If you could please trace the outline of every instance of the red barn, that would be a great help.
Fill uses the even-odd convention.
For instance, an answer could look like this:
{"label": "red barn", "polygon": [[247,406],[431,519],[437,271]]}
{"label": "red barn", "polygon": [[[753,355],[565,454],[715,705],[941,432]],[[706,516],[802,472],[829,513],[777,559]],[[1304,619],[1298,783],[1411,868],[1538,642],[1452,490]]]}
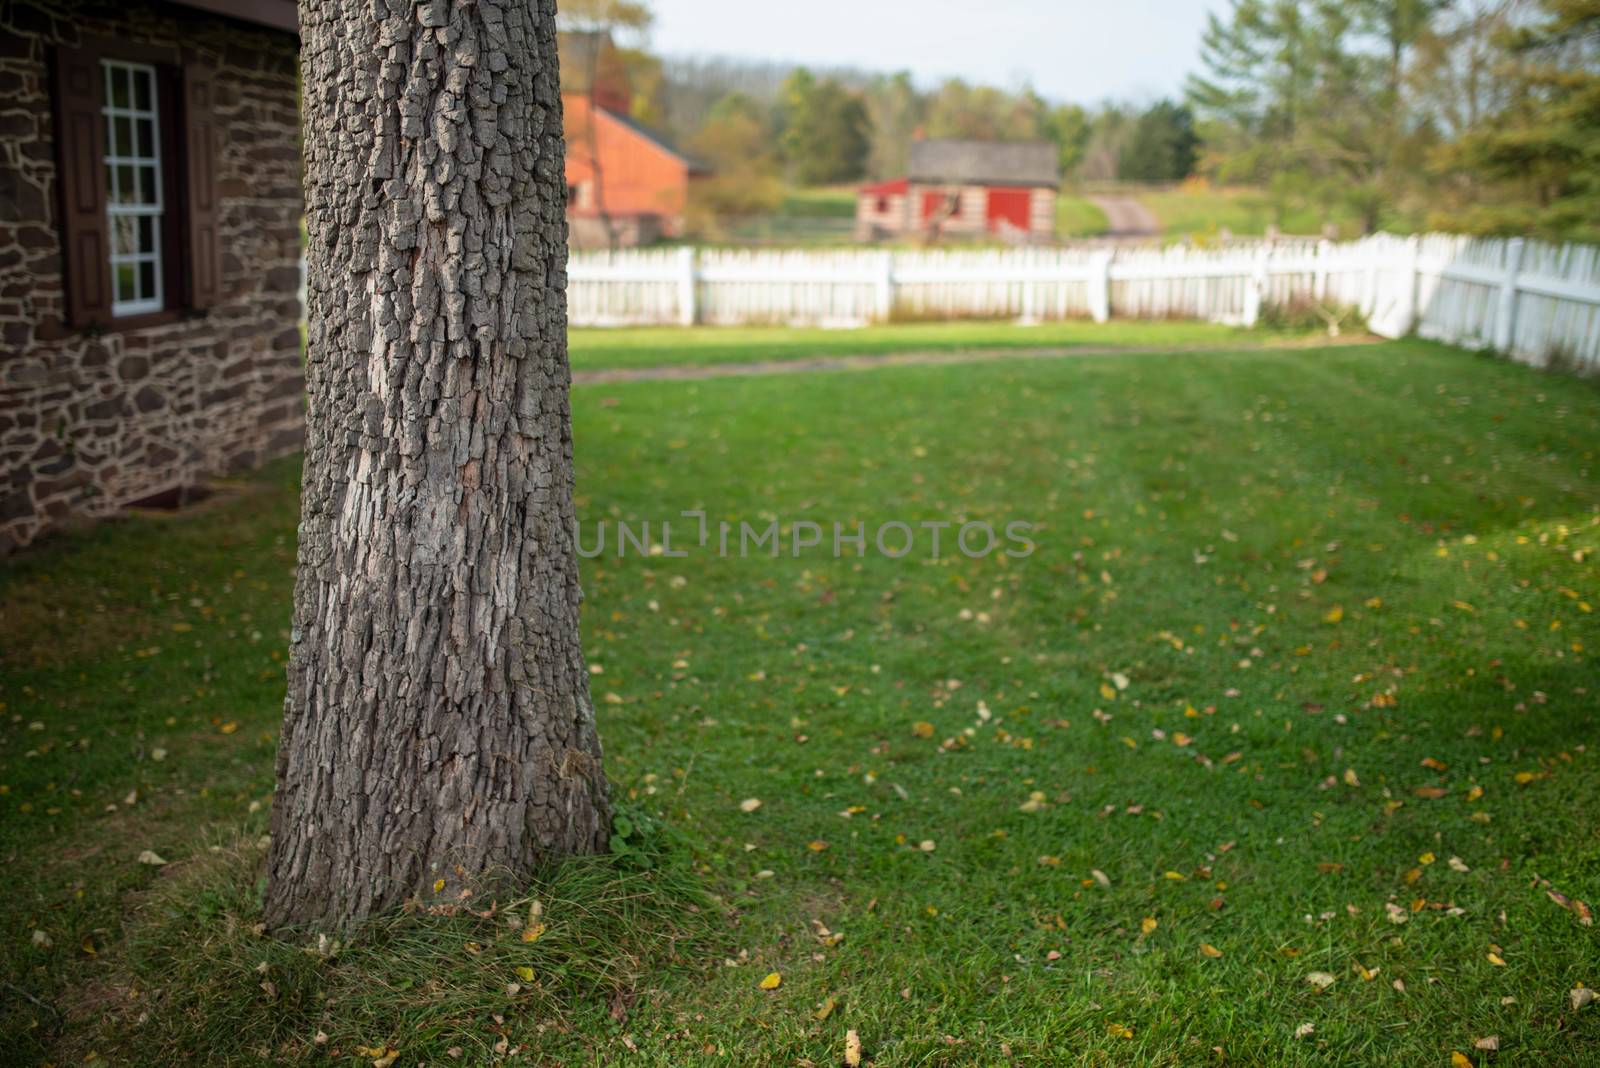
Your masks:
{"label": "red barn", "polygon": [[992,142],[924,139],[911,145],[908,177],[863,187],[858,197],[857,237],[865,241],[903,234],[991,235],[1020,243],[1050,241],[1055,231],[1055,200],[1060,181],[1057,147],[1049,142]]}
{"label": "red barn", "polygon": [[672,146],[664,136],[629,117],[632,93],[624,61],[607,34],[563,34],[560,39],[570,243],[576,246],[634,245],[681,234],[691,180],[706,172],[701,165]]}

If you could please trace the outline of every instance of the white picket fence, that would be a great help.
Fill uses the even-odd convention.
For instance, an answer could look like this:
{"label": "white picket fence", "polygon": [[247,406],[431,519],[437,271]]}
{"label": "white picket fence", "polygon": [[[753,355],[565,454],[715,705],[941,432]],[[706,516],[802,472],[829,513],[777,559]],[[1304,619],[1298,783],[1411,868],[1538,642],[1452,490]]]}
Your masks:
{"label": "white picket fence", "polygon": [[1540,364],[1558,356],[1573,365],[1600,370],[1600,249],[1519,239],[1476,239],[1447,235],[1403,238],[1382,234],[1350,242],[1282,241],[1217,249],[1167,248],[891,252],[872,250],[803,251],[670,249],[572,253],[568,270],[569,320],[579,326],[670,324],[807,324],[849,327],[893,319],[1013,318],[1025,322],[1070,318],[1192,318],[1253,326],[1267,307],[1301,304],[1356,309],[1373,332],[1393,338],[1412,333],[1475,348],[1489,348]]}

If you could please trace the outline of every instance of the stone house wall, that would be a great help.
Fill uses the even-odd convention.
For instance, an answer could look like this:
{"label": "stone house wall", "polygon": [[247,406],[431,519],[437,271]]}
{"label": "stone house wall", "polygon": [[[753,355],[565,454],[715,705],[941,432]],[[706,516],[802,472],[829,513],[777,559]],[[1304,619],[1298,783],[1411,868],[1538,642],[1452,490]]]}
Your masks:
{"label": "stone house wall", "polygon": [[[116,512],[127,504],[292,452],[301,444],[304,423],[299,284],[302,199],[296,40],[294,35],[166,4],[42,1],[0,3],[0,554],[25,544],[52,526]],[[222,256],[220,298],[205,314],[157,326],[90,333],[63,326],[65,304],[50,91],[50,55],[53,45],[76,46],[84,35],[171,47],[216,69],[217,185]]]}

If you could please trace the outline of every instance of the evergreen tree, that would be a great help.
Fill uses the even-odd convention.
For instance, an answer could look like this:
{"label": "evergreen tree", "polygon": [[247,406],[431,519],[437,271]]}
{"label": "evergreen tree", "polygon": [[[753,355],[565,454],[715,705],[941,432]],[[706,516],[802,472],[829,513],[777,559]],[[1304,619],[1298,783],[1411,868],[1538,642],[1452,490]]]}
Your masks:
{"label": "evergreen tree", "polygon": [[1143,113],[1136,122],[1131,139],[1122,152],[1119,169],[1119,178],[1140,181],[1176,181],[1188,177],[1193,171],[1196,160],[1198,140],[1190,110],[1169,100],[1162,100]]}

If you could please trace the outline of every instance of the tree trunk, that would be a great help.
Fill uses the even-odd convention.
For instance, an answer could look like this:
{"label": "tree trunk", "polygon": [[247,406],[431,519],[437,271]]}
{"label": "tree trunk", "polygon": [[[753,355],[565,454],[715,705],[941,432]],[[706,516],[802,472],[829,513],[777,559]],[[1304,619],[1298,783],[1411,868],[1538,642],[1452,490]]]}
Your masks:
{"label": "tree trunk", "polygon": [[610,818],[580,638],[566,329],[563,147],[553,0],[301,0],[309,248],[308,431],[288,692],[278,762],[266,907],[268,927],[342,928],[407,901],[451,901],[492,874],[520,877],[548,858],[603,849]]}

